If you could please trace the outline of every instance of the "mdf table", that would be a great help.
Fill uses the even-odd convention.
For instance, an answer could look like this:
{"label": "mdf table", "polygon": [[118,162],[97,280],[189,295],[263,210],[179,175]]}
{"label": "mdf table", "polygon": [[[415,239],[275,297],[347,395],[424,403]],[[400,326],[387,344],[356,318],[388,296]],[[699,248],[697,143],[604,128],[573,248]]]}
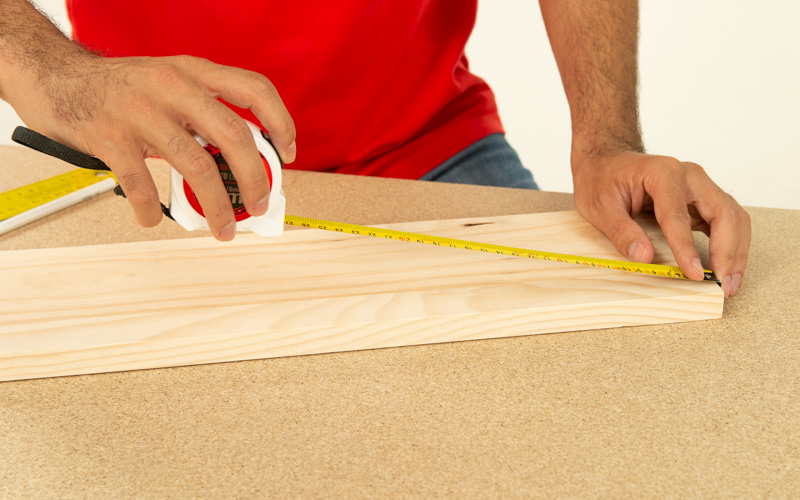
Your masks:
{"label": "mdf table", "polygon": [[[567,496],[639,497],[758,496],[786,499],[800,494],[800,211],[748,208],[753,220],[753,241],[747,273],[739,294],[727,301],[722,319],[656,326],[621,328],[173,368],[0,383],[0,496],[10,498],[308,496],[496,497]],[[574,209],[568,194],[286,171],[287,213],[366,224],[543,212]],[[110,193],[0,237],[0,250],[207,236],[184,231],[168,221],[151,230],[137,227],[126,203]],[[65,164],[21,148],[0,146],[0,192],[65,171]],[[158,185],[166,185],[166,170],[153,166]],[[702,253],[708,255],[704,236],[696,238]]]}

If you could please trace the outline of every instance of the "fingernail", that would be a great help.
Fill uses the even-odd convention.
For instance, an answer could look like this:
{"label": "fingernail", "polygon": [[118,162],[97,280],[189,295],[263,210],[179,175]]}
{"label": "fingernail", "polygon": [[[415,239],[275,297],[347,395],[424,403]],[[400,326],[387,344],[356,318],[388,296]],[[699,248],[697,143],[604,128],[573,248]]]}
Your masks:
{"label": "fingernail", "polygon": [[265,215],[268,209],[269,195],[265,195],[264,197],[255,204],[252,215],[257,216]]}
{"label": "fingernail", "polygon": [[730,295],[732,296],[736,294],[742,282],[742,275],[737,273],[732,276],[730,286],[731,287],[730,291]]}
{"label": "fingernail", "polygon": [[286,157],[284,161],[286,163],[291,163],[295,161],[296,157],[297,148],[296,145],[296,141],[293,141],[289,146],[287,149]]}
{"label": "fingernail", "polygon": [[725,276],[722,280],[721,285],[725,298],[728,298],[731,294],[730,295],[731,281],[732,281],[730,276]]}
{"label": "fingernail", "polygon": [[637,250],[640,253],[643,253],[639,250],[641,246],[638,241],[634,241],[630,246],[628,252],[628,256],[629,260],[634,261],[640,261],[640,259],[637,259]]}
{"label": "fingernail", "polygon": [[692,265],[692,269],[695,275],[698,279],[702,279],[704,276],[704,268],[699,258],[695,258],[693,261]]}
{"label": "fingernail", "polygon": [[219,232],[219,239],[222,241],[229,241],[233,239],[235,235],[235,231],[236,229],[234,220],[223,227]]}

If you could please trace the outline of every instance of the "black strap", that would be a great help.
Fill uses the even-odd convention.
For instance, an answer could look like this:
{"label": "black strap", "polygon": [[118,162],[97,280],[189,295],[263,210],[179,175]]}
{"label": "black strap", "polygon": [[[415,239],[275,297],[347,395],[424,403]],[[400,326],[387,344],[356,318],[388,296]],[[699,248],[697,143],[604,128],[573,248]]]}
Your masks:
{"label": "black strap", "polygon": [[32,130],[18,125],[13,132],[12,137],[13,141],[30,148],[62,160],[73,165],[86,169],[106,171],[111,170],[104,162],[97,158],[73,149]]}
{"label": "black strap", "polygon": [[[108,171],[112,170],[101,160],[71,148],[30,129],[18,125],[12,133],[12,140],[17,143],[69,163],[78,167],[93,170]],[[163,214],[169,218],[174,220],[169,210],[162,202],[161,207]],[[114,189],[114,193],[119,196],[126,197],[119,183]]]}

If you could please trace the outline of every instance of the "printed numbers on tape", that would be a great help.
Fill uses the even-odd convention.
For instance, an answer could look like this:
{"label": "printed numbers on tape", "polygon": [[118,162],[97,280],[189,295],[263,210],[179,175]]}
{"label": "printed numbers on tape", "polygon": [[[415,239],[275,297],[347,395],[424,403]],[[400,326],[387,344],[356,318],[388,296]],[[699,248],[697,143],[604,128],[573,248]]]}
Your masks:
{"label": "printed numbers on tape", "polygon": [[82,169],[77,169],[66,173],[4,192],[0,194],[0,221],[10,218],[84,188],[102,181],[112,176],[111,172]]}
{"label": "printed numbers on tape", "polygon": [[[518,257],[524,257],[564,263],[595,267],[681,279],[688,279],[679,267],[653,264],[647,264],[595,258],[526,249],[422,234],[316,219],[286,215],[285,224],[289,225],[383,238],[406,242],[412,242],[452,248],[500,254]],[[711,271],[705,270],[704,281],[718,281]]]}
{"label": "printed numbers on tape", "polygon": [[[679,267],[662,265],[637,263],[548,252],[470,241],[331,221],[289,215],[285,215],[285,224],[295,226],[409,242],[528,258],[602,268],[682,279],[688,279]],[[0,194],[0,221],[4,220],[103,180],[112,175],[109,171],[79,169],[67,173],[5,192]],[[704,281],[718,281],[711,271],[705,270]]]}

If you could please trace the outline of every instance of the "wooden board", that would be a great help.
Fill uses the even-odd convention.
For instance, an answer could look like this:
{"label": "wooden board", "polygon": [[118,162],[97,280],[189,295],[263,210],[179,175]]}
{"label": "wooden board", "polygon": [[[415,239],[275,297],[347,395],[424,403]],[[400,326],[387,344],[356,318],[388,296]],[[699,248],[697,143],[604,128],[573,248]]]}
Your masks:
{"label": "wooden board", "polygon": [[[557,332],[710,319],[722,315],[723,295],[716,283],[702,283],[313,230],[295,230],[273,239],[241,234],[227,245],[205,238],[0,252],[0,381],[173,366]],[[556,252],[622,259],[608,240],[575,212],[394,224],[383,227]],[[675,265],[659,228],[651,220],[641,222],[656,243],[656,263]]]}

